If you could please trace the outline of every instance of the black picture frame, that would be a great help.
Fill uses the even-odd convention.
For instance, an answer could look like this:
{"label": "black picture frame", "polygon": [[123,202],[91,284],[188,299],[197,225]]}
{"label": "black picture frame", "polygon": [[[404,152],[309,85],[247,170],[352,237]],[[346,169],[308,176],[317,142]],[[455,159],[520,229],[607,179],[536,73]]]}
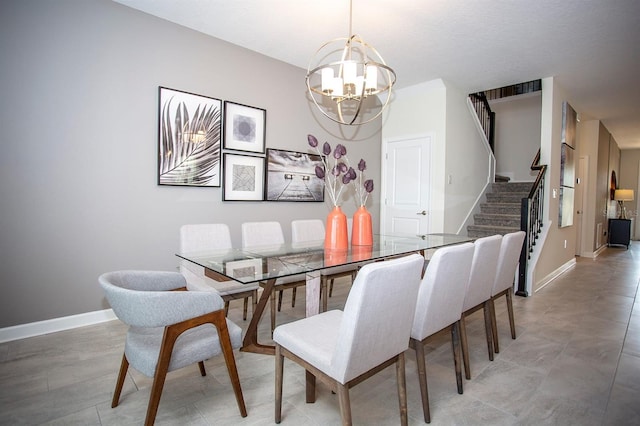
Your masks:
{"label": "black picture frame", "polygon": [[266,110],[264,109],[241,104],[229,101],[224,101],[224,149],[228,150],[249,152],[265,154],[266,125]]}
{"label": "black picture frame", "polygon": [[158,133],[158,185],[216,187],[221,187],[221,143],[222,121],[222,100],[179,90],[159,86]]}
{"label": "black picture frame", "polygon": [[321,155],[293,151],[268,148],[266,158],[266,172],[265,179],[266,183],[265,196],[266,201],[313,202],[324,202],[324,189],[325,183],[323,179],[317,177],[315,171],[317,166],[323,167]]}
{"label": "black picture frame", "polygon": [[224,153],[224,170],[223,201],[264,201],[264,165],[265,161],[264,157],[244,155],[233,153]]}

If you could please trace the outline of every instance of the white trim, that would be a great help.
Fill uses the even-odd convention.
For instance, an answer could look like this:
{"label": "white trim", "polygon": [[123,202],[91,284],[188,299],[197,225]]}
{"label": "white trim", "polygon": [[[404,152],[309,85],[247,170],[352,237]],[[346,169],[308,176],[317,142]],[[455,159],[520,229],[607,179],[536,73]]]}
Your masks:
{"label": "white trim", "polygon": [[535,289],[535,293],[539,291],[554,280],[565,272],[572,268],[576,265],[576,261],[575,257],[570,260],[549,274],[540,281],[540,285]]}
{"label": "white trim", "polygon": [[549,231],[554,221],[547,221],[542,227],[540,232],[538,236],[538,241],[534,247],[538,247],[531,254],[527,265],[526,292],[529,295],[533,295],[536,290],[534,290],[534,275],[535,269],[545,242]]}
{"label": "white trim", "polygon": [[62,331],[79,327],[101,323],[117,319],[111,308],[106,310],[90,312],[64,317],[3,328],[0,329],[0,343]]}
{"label": "white trim", "polygon": [[606,244],[604,244],[598,248],[595,252],[586,252],[581,254],[581,257],[591,258],[594,259],[601,253],[608,248]]}
{"label": "white trim", "polygon": [[491,183],[487,182],[483,188],[483,189],[477,196],[472,208],[468,212],[463,222],[456,232],[459,235],[466,235],[462,232],[467,228],[467,226],[474,223],[471,220],[475,214],[480,213],[480,203],[485,199],[485,195],[488,190],[488,188]]}
{"label": "white trim", "polygon": [[476,111],[468,95],[466,99],[468,108],[470,114],[487,153],[488,167],[485,185],[481,191],[479,192],[473,205],[469,210],[465,218],[460,225],[456,233],[466,235],[467,226],[473,223],[471,220],[475,214],[480,212],[480,204],[484,199],[486,193],[490,185],[495,182],[495,174],[496,160],[486,135],[483,129]]}

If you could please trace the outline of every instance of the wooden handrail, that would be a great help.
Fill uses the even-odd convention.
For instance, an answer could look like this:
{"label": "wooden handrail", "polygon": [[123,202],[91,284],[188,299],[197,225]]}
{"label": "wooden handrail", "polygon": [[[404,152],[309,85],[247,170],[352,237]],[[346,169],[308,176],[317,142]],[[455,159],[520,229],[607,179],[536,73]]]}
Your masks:
{"label": "wooden handrail", "polygon": [[492,152],[494,151],[495,129],[495,113],[491,109],[486,96],[484,92],[474,93],[468,95],[473,105]]}

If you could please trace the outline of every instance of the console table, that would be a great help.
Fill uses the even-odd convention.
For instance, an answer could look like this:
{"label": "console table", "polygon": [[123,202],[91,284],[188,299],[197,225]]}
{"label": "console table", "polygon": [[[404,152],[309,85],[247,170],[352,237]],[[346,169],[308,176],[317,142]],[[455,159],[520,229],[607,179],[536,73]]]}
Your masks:
{"label": "console table", "polygon": [[626,246],[627,250],[630,243],[631,233],[631,219],[609,219],[608,244],[609,246],[616,245],[621,245]]}

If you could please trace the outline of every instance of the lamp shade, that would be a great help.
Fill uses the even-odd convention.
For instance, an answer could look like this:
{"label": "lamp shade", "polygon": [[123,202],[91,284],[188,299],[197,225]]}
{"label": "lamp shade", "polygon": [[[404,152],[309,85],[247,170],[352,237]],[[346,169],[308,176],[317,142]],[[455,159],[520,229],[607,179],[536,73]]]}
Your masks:
{"label": "lamp shade", "polygon": [[634,199],[634,190],[632,189],[616,189],[615,192],[614,196],[614,200],[619,201],[633,201]]}

